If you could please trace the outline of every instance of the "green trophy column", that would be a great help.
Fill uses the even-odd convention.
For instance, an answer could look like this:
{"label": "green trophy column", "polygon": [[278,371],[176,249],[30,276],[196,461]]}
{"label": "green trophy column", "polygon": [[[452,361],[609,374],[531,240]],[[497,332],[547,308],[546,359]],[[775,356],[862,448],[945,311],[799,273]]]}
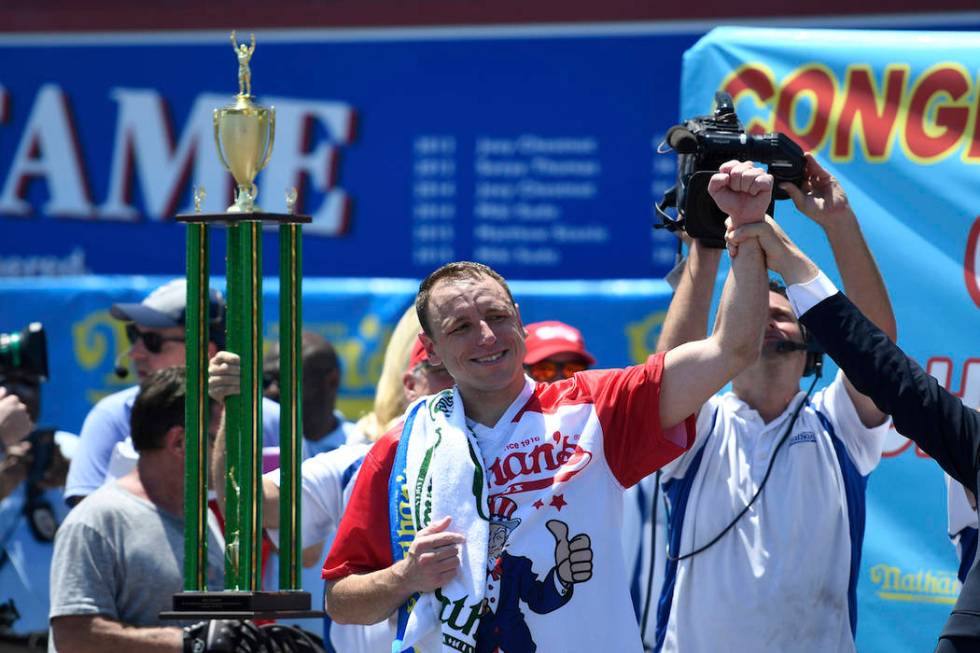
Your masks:
{"label": "green trophy column", "polygon": [[187,381],[185,404],[185,453],[184,494],[185,528],[184,553],[184,589],[188,591],[203,591],[207,589],[207,535],[208,423],[207,375],[209,331],[209,227],[203,223],[187,224],[187,257],[186,264],[187,288],[185,330]]}
{"label": "green trophy column", "polygon": [[[226,545],[225,552],[225,589],[240,590],[247,589],[240,576],[239,551],[241,547],[240,516],[239,506],[241,502],[240,493],[242,481],[240,453],[242,436],[241,415],[243,399],[241,394],[227,396],[225,405],[226,469],[225,532]],[[226,266],[227,288],[226,348],[230,352],[241,356],[242,342],[241,313],[242,315],[240,242],[243,225],[239,222],[233,222],[228,225]]]}
{"label": "green trophy column", "polygon": [[261,485],[263,434],[262,411],[262,274],[261,265],[262,223],[257,220],[243,220],[239,244],[241,267],[239,271],[241,309],[240,326],[242,335],[241,350],[241,403],[240,407],[241,431],[239,449],[239,457],[242,483],[239,498],[239,527],[240,531],[239,570],[241,589],[253,591],[258,589],[261,566],[261,508],[262,494]]}
{"label": "green trophy column", "polygon": [[280,255],[280,481],[280,549],[279,590],[301,589],[301,552],[302,546],[300,534],[301,498],[302,377],[301,250],[301,227],[297,224],[284,224],[279,227]]}

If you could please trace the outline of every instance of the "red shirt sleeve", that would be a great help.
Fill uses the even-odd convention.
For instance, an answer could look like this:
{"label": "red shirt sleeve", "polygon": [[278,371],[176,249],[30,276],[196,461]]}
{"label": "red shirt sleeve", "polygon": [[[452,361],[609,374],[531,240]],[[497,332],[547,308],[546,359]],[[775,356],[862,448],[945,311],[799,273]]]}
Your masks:
{"label": "red shirt sleeve", "polygon": [[336,537],[323,567],[322,576],[326,581],[335,581],[355,573],[364,573],[387,568],[393,564],[389,526],[388,484],[401,432],[400,425],[380,438],[368,452],[359,472],[348,504],[341,519]]}
{"label": "red shirt sleeve", "polygon": [[679,456],[693,444],[696,430],[696,415],[691,415],[682,423],[667,429],[661,429],[659,399],[664,356],[662,352],[649,357],[645,364],[618,370],[600,370],[583,372],[576,375],[591,396],[603,433],[603,444],[605,456],[612,472],[624,487],[629,487]]}

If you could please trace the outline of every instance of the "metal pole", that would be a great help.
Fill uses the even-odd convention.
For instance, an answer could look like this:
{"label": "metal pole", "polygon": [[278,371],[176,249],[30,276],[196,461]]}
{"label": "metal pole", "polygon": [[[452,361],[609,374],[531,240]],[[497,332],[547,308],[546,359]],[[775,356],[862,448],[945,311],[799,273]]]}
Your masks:
{"label": "metal pole", "polygon": [[302,544],[300,540],[301,501],[302,421],[302,337],[301,284],[302,253],[301,248],[301,227],[297,224],[282,224],[279,229],[280,251],[280,424],[280,486],[279,511],[280,547],[279,590],[301,589],[301,554]]}
{"label": "metal pole", "polygon": [[209,227],[203,223],[192,223],[187,226],[187,257],[186,264],[187,286],[185,330],[187,382],[185,408],[184,537],[184,589],[188,591],[206,591],[207,565],[207,509],[208,423],[207,375],[209,330]]}

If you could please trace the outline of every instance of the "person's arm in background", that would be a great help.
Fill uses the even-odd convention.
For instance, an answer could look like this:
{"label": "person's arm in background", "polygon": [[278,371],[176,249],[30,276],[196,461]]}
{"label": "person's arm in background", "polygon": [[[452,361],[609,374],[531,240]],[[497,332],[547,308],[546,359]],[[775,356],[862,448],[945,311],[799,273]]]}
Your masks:
{"label": "person's arm in background", "polygon": [[657,352],[666,351],[686,342],[702,339],[706,336],[710,307],[721,257],[724,250],[703,245],[700,241],[695,240],[690,244],[689,254],[683,266],[677,287],[668,309],[657,343]]}
{"label": "person's arm in background", "polygon": [[769,268],[781,274],[789,287],[790,299],[802,322],[813,334],[829,356],[837,363],[858,391],[870,397],[880,411],[891,416],[896,429],[914,441],[955,479],[965,486],[974,487],[977,482],[977,457],[980,450],[980,414],[945,389],[856,308],[845,295],[839,293],[808,257],[799,250],[773,220],[730,229],[727,238],[740,257],[743,245],[754,240],[762,246]]}
{"label": "person's arm in background", "polygon": [[[800,189],[790,183],[780,185],[789,195],[798,210],[822,227],[831,246],[846,294],[862,313],[894,341],[897,337],[896,322],[884,281],[862,233],[858,220],[840,183],[816,161],[812,154],[807,153],[804,180]],[[845,375],[845,387],[862,423],[867,427],[880,425],[886,417],[865,394],[859,393]]]}
{"label": "person's arm in background", "polygon": [[31,462],[30,444],[24,440],[34,428],[26,406],[15,394],[9,394],[5,388],[0,387],[0,494],[0,500],[4,499],[26,479]]}
{"label": "person's arm in background", "polygon": [[29,435],[34,427],[26,406],[17,395],[8,392],[6,388],[0,386],[0,445],[0,450],[21,441]]}
{"label": "person's arm in background", "polygon": [[[768,305],[768,283],[763,256],[758,244],[747,243],[734,261],[724,288],[713,333],[708,338],[684,343],[668,350],[665,355],[660,398],[660,418],[663,428],[672,427],[698,411],[704,402],[757,358],[761,347]],[[709,182],[708,190],[718,206],[737,226],[763,220],[770,202],[773,183],[772,177],[749,162],[730,161],[722,165]]]}
{"label": "person's arm in background", "polygon": [[[220,512],[225,515],[226,485],[226,437],[224,402],[228,396],[239,394],[241,381],[240,358],[231,352],[223,351],[216,353],[209,363],[209,379],[208,390],[211,397],[222,405],[221,416],[214,445],[211,450],[211,462],[210,469],[211,485],[217,496],[217,502]],[[262,527],[268,529],[279,529],[280,505],[280,487],[267,476],[262,476]],[[309,567],[317,564],[324,543],[320,541],[311,544],[302,551],[303,566]]]}
{"label": "person's arm in background", "polygon": [[104,653],[109,650],[122,651],[139,651],[143,653],[181,653],[183,649],[183,629],[176,627],[139,627],[127,625],[100,615],[73,615],[56,617],[51,620],[51,629],[55,647],[61,653]]}

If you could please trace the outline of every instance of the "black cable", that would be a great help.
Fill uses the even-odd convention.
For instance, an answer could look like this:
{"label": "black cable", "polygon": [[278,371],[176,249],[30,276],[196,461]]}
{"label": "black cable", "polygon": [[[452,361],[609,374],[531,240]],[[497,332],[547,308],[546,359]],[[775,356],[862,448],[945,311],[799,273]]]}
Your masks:
{"label": "black cable", "polygon": [[803,406],[807,403],[808,399],[821,375],[818,370],[805,396],[796,408],[786,430],[779,441],[770,459],[766,472],[760,485],[750,500],[736,517],[710,541],[704,545],[683,555],[675,556],[671,554],[668,543],[666,555],[669,561],[678,562],[689,558],[706,550],[718,542],[748,511],[760,495],[766,485],[772,471],[774,462],[779,451],[791,432],[794,425]]}
{"label": "black cable", "polygon": [[[658,511],[658,501],[660,489],[661,470],[659,468],[655,473],[654,491],[652,496],[650,533],[651,537],[650,558],[650,564],[647,577],[646,590],[640,624],[641,638],[641,644],[644,642],[649,615],[657,558],[657,546],[656,535]],[[675,267],[683,261],[683,239],[677,236],[677,250],[675,254]],[[643,558],[642,533],[638,555]],[[666,216],[661,207],[657,206],[657,211]]]}
{"label": "black cable", "polygon": [[[647,579],[641,625],[641,643],[644,643],[651,602],[653,581],[655,573],[657,542],[656,536],[657,532],[658,503],[660,486],[661,472],[659,468],[655,473],[654,490],[651,505],[651,521],[650,525],[651,547],[650,565]],[[642,555],[642,538],[641,540],[640,554]]]}

